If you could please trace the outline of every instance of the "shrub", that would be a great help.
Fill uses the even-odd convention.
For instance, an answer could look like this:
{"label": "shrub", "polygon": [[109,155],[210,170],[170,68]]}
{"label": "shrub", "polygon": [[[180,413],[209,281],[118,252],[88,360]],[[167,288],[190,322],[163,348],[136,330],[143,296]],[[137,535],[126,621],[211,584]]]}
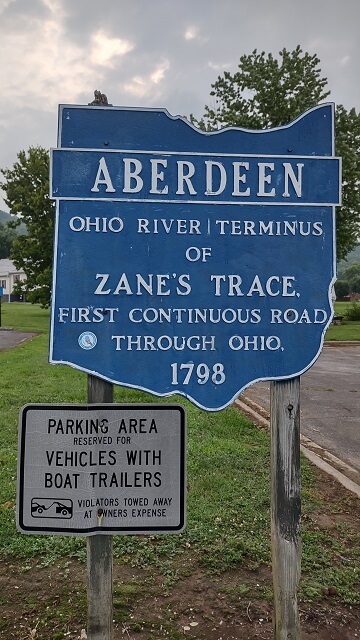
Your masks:
{"label": "shrub", "polygon": [[345,313],[345,316],[346,320],[355,321],[360,321],[360,302],[353,302],[348,308]]}
{"label": "shrub", "polygon": [[337,280],[334,285],[335,289],[336,297],[339,298],[344,298],[349,292],[349,284],[347,281],[343,280]]}

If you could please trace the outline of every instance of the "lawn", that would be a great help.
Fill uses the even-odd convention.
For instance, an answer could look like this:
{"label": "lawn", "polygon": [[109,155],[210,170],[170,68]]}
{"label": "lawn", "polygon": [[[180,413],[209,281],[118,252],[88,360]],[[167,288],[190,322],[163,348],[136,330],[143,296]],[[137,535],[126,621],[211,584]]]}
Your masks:
{"label": "lawn", "polygon": [[[174,598],[182,581],[192,576],[198,576],[198,590],[201,576],[212,582],[218,575],[229,590],[226,597],[242,603],[262,599],[271,604],[270,486],[270,434],[257,428],[233,407],[216,413],[205,413],[182,399],[177,400],[186,407],[188,424],[188,471],[187,528],[182,534],[158,536],[114,536],[114,553],[120,566],[130,566],[141,584],[146,580],[152,580],[152,593],[163,598]],[[1,394],[0,399],[0,551],[5,573],[10,565],[18,576],[27,571],[40,572],[49,567],[47,577],[60,566],[69,586],[69,562],[82,563],[86,557],[86,547],[83,537],[25,535],[15,531],[17,425],[20,406],[29,403],[86,403],[87,376],[69,367],[49,365],[47,361],[49,312],[28,304],[3,304],[3,326],[36,332],[40,335],[14,349],[0,353]],[[302,487],[303,537],[301,594],[302,606],[333,607],[332,603],[324,603],[324,592],[330,585],[336,592],[335,604],[345,617],[351,612],[359,611],[360,548],[359,506],[354,497],[323,479],[317,470],[302,460]],[[134,390],[115,387],[115,402],[162,402],[157,398]],[[49,612],[44,603],[43,631],[33,636],[10,635],[8,626],[0,627],[0,638],[56,638],[49,634]],[[138,638],[182,638],[184,635],[171,635],[165,623],[162,630]],[[64,633],[68,627],[59,620],[59,637],[80,637]],[[31,624],[35,623],[42,605],[36,605]],[[64,618],[78,615],[65,608]],[[196,598],[196,585],[192,584],[192,591],[188,598]],[[50,608],[54,617],[59,615],[56,605]],[[0,605],[11,606],[3,595]],[[135,587],[140,598],[142,588]],[[117,619],[122,630],[123,618]],[[134,618],[131,629],[136,631]],[[331,619],[330,609],[326,615]]]}
{"label": "lawn", "polygon": [[356,321],[348,321],[345,316],[346,312],[351,306],[352,303],[344,302],[335,302],[334,308],[335,310],[335,315],[339,316],[343,316],[342,325],[331,325],[327,331],[325,339],[329,341],[360,341],[360,320]]}

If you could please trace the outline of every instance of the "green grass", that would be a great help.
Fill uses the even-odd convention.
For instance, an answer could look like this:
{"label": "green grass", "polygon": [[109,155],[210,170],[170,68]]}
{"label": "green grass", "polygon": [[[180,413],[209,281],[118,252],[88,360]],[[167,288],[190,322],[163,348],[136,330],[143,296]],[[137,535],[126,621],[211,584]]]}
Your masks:
{"label": "green grass", "polygon": [[353,322],[343,321],[342,325],[334,325],[330,326],[326,333],[325,339],[328,341],[360,341],[360,322],[351,321]]}
{"label": "green grass", "polygon": [[[344,318],[341,325],[331,325],[327,331],[325,339],[329,341],[360,341],[360,321],[348,321]],[[335,302],[334,307],[335,315],[341,316],[345,316],[346,311],[350,308],[351,304],[350,302]]]}
{"label": "green grass", "polygon": [[[135,567],[155,567],[163,576],[164,592],[170,592],[182,572],[188,571],[187,558],[190,552],[206,571],[221,572],[236,568],[255,570],[262,565],[271,566],[271,553],[269,512],[270,498],[270,450],[269,433],[259,430],[232,407],[217,413],[205,413],[182,399],[176,399],[186,407],[188,418],[188,485],[187,528],[182,534],[159,536],[114,536],[114,555]],[[30,305],[12,304],[3,306],[4,325],[39,332],[36,337],[14,349],[0,353],[1,394],[0,401],[0,557],[18,559],[25,565],[34,557],[41,566],[53,563],[56,559],[74,556],[85,559],[86,551],[83,538],[75,537],[24,535],[15,531],[15,500],[17,445],[17,425],[20,406],[28,403],[86,403],[87,376],[69,367],[49,365],[47,361],[49,312]],[[321,597],[319,585],[336,587],[343,601],[350,604],[359,602],[360,537],[350,528],[340,528],[335,537],[326,528],[318,526],[312,514],[323,507],[315,486],[316,472],[304,461],[302,475],[304,524],[303,529],[303,573],[302,592],[305,598]],[[150,395],[125,388],[115,387],[115,402],[157,402],[162,401]]]}
{"label": "green grass", "polygon": [[35,305],[20,303],[2,303],[2,328],[13,328],[20,331],[25,331],[47,333],[49,329],[49,310],[41,309],[39,305]]}
{"label": "green grass", "polygon": [[344,315],[346,311],[350,308],[352,303],[350,302],[335,302],[334,305],[334,310],[336,315]]}

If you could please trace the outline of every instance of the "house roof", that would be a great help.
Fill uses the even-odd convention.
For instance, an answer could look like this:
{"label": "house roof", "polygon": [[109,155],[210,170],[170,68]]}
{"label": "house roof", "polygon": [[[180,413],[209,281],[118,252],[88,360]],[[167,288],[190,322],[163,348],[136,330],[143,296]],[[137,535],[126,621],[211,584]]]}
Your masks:
{"label": "house roof", "polygon": [[10,259],[4,258],[6,259],[0,259],[0,276],[7,276],[11,274],[21,273],[25,273],[21,270],[18,270]]}

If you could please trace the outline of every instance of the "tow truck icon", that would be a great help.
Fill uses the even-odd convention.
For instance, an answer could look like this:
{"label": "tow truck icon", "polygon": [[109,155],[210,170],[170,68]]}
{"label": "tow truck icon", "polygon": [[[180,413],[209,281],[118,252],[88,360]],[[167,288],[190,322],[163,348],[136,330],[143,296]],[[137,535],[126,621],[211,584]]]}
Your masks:
{"label": "tow truck icon", "polygon": [[73,515],[73,502],[69,499],[65,499],[60,501],[54,498],[33,498],[31,501],[31,515],[35,518],[50,518],[71,519]]}

